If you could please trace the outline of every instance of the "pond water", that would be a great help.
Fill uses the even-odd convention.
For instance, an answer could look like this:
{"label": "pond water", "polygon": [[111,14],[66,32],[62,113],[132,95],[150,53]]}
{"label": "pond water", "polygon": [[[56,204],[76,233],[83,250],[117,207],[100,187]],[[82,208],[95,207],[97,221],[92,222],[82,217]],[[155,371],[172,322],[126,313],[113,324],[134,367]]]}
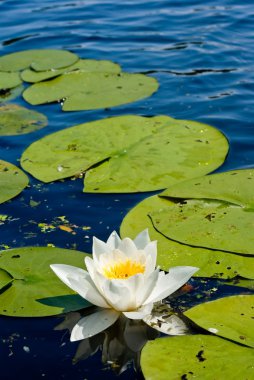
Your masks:
{"label": "pond water", "polygon": [[[211,1],[189,0],[176,1],[160,0],[123,0],[118,3],[111,0],[82,0],[78,1],[30,0],[19,1],[0,0],[1,25],[0,30],[0,55],[20,50],[50,48],[70,50],[83,58],[106,59],[119,63],[124,71],[146,73],[158,79],[160,87],[157,93],[144,100],[106,110],[62,112],[56,104],[32,107],[47,115],[50,124],[44,129],[25,135],[0,138],[0,158],[17,165],[22,152],[34,141],[45,135],[73,125],[106,117],[130,114],[149,116],[165,114],[176,118],[200,121],[214,126],[223,132],[229,140],[230,150],[225,162],[217,171],[254,167],[254,99],[253,95],[254,77],[254,52],[253,35],[254,7],[238,0]],[[91,241],[93,234],[104,241],[112,230],[118,230],[124,216],[137,202],[152,194],[82,194],[83,180],[59,182],[51,184],[43,184],[31,177],[29,188],[13,200],[0,206],[0,214],[8,215],[8,221],[0,225],[0,247],[44,246],[51,244],[64,248],[72,248],[91,253]],[[117,377],[108,365],[102,366],[100,353],[73,366],[72,361],[78,344],[69,342],[68,332],[52,330],[60,322],[60,318],[46,318],[28,319],[0,317],[0,359],[1,367],[0,378],[4,380],[17,378],[36,379],[113,379]],[[70,224],[78,226],[74,234],[58,229],[50,231],[40,228],[41,223],[56,224],[59,216],[65,216]],[[119,375],[121,379],[143,378],[131,368]],[[27,106],[19,97],[12,102]],[[226,291],[222,286],[220,295],[224,295]]]}

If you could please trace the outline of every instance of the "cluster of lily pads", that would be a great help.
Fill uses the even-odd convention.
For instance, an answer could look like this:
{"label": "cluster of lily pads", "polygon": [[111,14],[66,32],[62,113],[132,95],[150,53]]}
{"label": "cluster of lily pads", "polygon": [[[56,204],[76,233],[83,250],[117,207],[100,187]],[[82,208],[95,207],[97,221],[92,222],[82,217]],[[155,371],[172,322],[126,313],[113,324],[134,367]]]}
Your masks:
{"label": "cluster of lily pads", "polygon": [[[215,128],[202,123],[186,120],[177,120],[167,116],[144,117],[133,115],[128,115],[99,120],[74,126],[46,136],[30,145],[23,153],[20,161],[23,169],[40,181],[49,182],[76,177],[84,177],[84,192],[97,193],[126,193],[164,190],[160,194],[149,197],[132,209],[123,220],[120,231],[122,237],[134,238],[139,232],[148,228],[151,239],[158,241],[158,263],[163,270],[176,266],[191,266],[200,268],[195,276],[217,278],[225,280],[238,279],[236,284],[253,290],[254,270],[254,239],[252,235],[254,202],[253,193],[254,169],[247,169],[207,175],[224,163],[228,150],[228,142],[224,135]],[[31,105],[56,102],[61,102],[63,111],[82,110],[111,107],[132,102],[150,95],[158,89],[158,83],[154,78],[140,74],[123,73],[119,65],[110,61],[101,61],[82,59],[70,52],[61,50],[29,50],[10,54],[0,57],[0,102],[5,102],[0,108],[0,135],[11,135],[27,133],[47,126],[47,118],[40,113],[12,104],[5,104],[8,100],[23,93],[23,98]],[[206,334],[166,338],[147,343],[142,353],[141,363],[145,376],[152,379],[179,378],[205,378],[206,374],[222,370],[226,352],[232,363],[223,370],[223,377],[251,378],[253,369],[247,362],[253,358],[254,337],[253,332],[253,295],[238,295],[224,298],[192,307],[184,313],[186,318],[205,330]],[[92,306],[59,281],[50,268],[50,264],[57,262],[69,265],[82,266],[86,253],[57,248],[43,247],[27,247],[0,251],[0,314],[8,316],[31,317],[55,315]],[[18,195],[29,184],[29,178],[20,168],[0,160],[0,204]]]}
{"label": "cluster of lily pads", "polygon": [[[64,50],[44,49],[39,50],[29,50],[8,54],[0,57],[0,95],[2,92],[2,97],[12,97],[15,93],[19,93],[18,88],[23,92],[23,98],[30,104],[35,105],[56,102],[61,102],[63,111],[73,111],[112,107],[132,102],[143,98],[149,96],[158,89],[158,83],[156,79],[142,74],[135,74],[123,72],[118,64],[105,60],[80,59],[76,54]],[[24,90],[24,82],[29,83],[33,84]]]}

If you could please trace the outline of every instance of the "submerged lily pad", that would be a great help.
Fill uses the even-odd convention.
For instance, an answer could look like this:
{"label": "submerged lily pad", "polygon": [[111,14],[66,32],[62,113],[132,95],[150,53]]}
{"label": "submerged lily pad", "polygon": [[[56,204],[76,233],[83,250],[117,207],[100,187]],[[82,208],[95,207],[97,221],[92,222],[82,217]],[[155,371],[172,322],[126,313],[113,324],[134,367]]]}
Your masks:
{"label": "submerged lily pad", "polygon": [[50,268],[50,264],[59,263],[83,267],[85,254],[81,252],[64,249],[47,247],[25,247],[0,252],[0,271],[6,271],[9,276],[13,276],[10,285],[0,295],[0,314],[11,316],[31,317],[55,315],[72,310],[75,310],[90,306],[90,303],[78,296],[68,287],[60,281]]}
{"label": "submerged lily pad", "polygon": [[13,71],[19,71],[30,67],[34,70],[41,71],[53,69],[57,69],[69,66],[76,62],[79,59],[77,55],[65,50],[44,49],[38,50],[26,50],[13,53],[5,55],[0,57],[0,71],[12,72]]}
{"label": "submerged lily pad", "polygon": [[150,213],[151,218],[154,226],[158,231],[168,238],[188,245],[220,250],[249,255],[254,255],[254,236],[249,232],[253,229],[254,219],[254,212],[248,211],[241,207],[222,202],[213,202],[198,200],[190,200],[183,203],[178,203],[169,207]]}
{"label": "submerged lily pad", "polygon": [[228,147],[227,140],[219,131],[212,127],[190,121],[176,120],[166,116],[148,118],[130,115],[101,120],[72,127],[47,136],[31,145],[23,154],[21,160],[22,167],[38,179],[47,182],[69,177],[87,171],[85,179],[85,192],[127,192],[148,191],[166,188],[172,184],[185,179],[208,173],[218,167],[224,160]]}
{"label": "submerged lily pad", "polygon": [[13,99],[14,99],[20,95],[21,95],[24,89],[24,87],[23,85],[19,85],[19,86],[9,89],[4,90],[0,90],[0,103],[4,103]]}
{"label": "submerged lily pad", "polygon": [[0,204],[14,197],[20,193],[28,184],[29,180],[25,173],[18,168],[14,165],[10,163],[0,160]]}
{"label": "submerged lily pad", "polygon": [[217,380],[221,379],[240,380],[238,379],[250,380],[254,378],[254,369],[253,365],[254,357],[254,350],[250,348],[244,347],[217,337],[201,335],[194,335],[192,336],[187,336],[163,338],[148,342],[142,350],[141,359],[141,366],[146,380],[195,380]]}
{"label": "submerged lily pad", "polygon": [[56,77],[64,73],[70,72],[75,70],[79,70],[83,72],[93,72],[116,73],[121,73],[121,67],[117,64],[107,60],[81,59],[74,64],[62,69],[58,69],[43,71],[38,72],[31,69],[26,69],[21,73],[21,77],[24,81],[34,83],[44,80]]}
{"label": "submerged lily pad", "polygon": [[248,278],[254,278],[254,259],[251,257],[246,257],[221,251],[188,246],[169,239],[157,231],[152,224],[152,222],[148,215],[153,212],[170,206],[174,206],[174,203],[168,199],[160,197],[156,195],[148,198],[141,202],[128,213],[123,220],[120,230],[121,237],[127,237],[134,238],[141,231],[148,227],[151,240],[158,240],[158,257],[157,262],[163,270],[168,270],[171,266],[186,265],[198,267],[201,269],[193,275],[195,276],[206,277],[232,278],[238,275]]}
{"label": "submerged lily pad", "polygon": [[119,74],[109,73],[75,71],[61,75],[54,79],[34,84],[24,91],[23,96],[25,100],[31,104],[35,105],[53,102],[62,100],[63,104],[62,110],[67,111],[86,110],[111,107],[132,102],[149,96],[158,89],[158,83],[155,78],[140,74],[118,73]]}
{"label": "submerged lily pad", "polygon": [[198,305],[186,311],[184,314],[199,326],[207,330],[212,333],[248,346],[254,347],[254,324],[253,319],[254,313],[254,295],[240,295],[236,296],[227,297],[216,300]]}
{"label": "submerged lily pad", "polygon": [[33,131],[38,130],[42,128],[47,125],[47,117],[44,115],[35,111],[13,104],[7,104],[9,105],[0,106],[0,135],[15,135],[29,133]]}
{"label": "submerged lily pad", "polygon": [[13,72],[15,73],[0,72],[0,91],[2,90],[11,89],[16,87],[22,83],[22,81],[18,73]]}

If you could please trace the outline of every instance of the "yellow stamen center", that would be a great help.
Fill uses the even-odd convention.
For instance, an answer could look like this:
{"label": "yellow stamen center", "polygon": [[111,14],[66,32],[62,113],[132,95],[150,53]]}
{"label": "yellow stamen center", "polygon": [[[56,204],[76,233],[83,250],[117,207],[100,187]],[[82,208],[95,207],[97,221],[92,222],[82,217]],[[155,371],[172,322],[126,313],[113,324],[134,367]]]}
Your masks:
{"label": "yellow stamen center", "polygon": [[129,277],[140,273],[144,273],[145,269],[145,266],[139,262],[128,259],[129,260],[121,261],[123,262],[118,262],[108,267],[103,269],[103,275],[109,279],[125,279],[129,278]]}

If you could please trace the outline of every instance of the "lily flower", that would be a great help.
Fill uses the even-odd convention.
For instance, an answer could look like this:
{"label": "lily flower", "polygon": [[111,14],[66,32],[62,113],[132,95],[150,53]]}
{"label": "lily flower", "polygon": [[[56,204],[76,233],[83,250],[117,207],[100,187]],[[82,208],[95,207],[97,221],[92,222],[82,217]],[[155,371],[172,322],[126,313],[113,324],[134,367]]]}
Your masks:
{"label": "lily flower", "polygon": [[93,237],[93,258],[86,257],[85,262],[87,270],[63,264],[52,264],[51,268],[63,282],[82,297],[102,309],[95,313],[82,318],[74,327],[71,334],[71,341],[83,339],[90,337],[102,331],[113,324],[119,317],[121,313],[130,319],[138,320],[143,319],[151,314],[154,303],[169,296],[186,283],[189,279],[199,268],[188,266],[179,266],[170,268],[167,274],[156,267],[157,251],[157,241],[151,241],[147,228],[133,240],[129,238],[121,239],[115,231],[111,233],[106,243]]}

